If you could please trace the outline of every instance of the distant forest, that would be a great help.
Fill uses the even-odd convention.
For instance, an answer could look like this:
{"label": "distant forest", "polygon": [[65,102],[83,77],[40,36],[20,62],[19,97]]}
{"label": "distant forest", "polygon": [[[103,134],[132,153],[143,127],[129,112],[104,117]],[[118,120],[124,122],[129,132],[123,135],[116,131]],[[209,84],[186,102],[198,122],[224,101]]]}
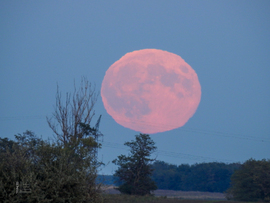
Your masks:
{"label": "distant forest", "polygon": [[[241,164],[237,163],[228,164],[216,162],[195,164],[194,165],[182,164],[178,166],[176,165],[166,163],[162,161],[157,161],[152,164],[153,172],[152,178],[156,183],[159,189],[171,190],[192,191],[217,192],[224,192],[230,187],[231,177],[235,170],[240,168]],[[115,177],[111,175],[99,175],[96,181],[108,185],[118,185],[119,183]]]}

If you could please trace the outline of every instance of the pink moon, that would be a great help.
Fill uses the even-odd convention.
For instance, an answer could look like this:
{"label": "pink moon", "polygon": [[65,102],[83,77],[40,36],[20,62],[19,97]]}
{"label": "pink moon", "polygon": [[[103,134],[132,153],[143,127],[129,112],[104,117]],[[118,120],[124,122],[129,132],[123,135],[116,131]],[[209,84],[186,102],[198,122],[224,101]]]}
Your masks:
{"label": "pink moon", "polygon": [[166,51],[155,49],[144,49],[142,50],[134,51],[126,54],[110,66],[106,73],[102,83],[101,92],[102,101],[107,112],[117,123],[127,128],[147,134],[152,134],[167,131],[181,127],[193,116],[197,109],[201,98],[201,87],[196,72],[180,56]]}

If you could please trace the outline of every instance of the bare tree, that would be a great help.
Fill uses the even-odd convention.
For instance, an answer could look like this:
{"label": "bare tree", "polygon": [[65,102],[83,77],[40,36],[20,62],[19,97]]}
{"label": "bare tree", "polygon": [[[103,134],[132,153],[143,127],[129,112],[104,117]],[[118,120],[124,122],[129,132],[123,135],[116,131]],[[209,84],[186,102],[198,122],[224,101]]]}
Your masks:
{"label": "bare tree", "polygon": [[66,97],[64,102],[62,101],[62,97],[57,84],[56,103],[55,109],[53,115],[49,119],[47,116],[47,121],[50,127],[56,135],[57,140],[58,140],[65,145],[71,141],[75,141],[82,138],[84,134],[81,128],[81,123],[85,124],[90,126],[90,122],[95,114],[93,108],[97,100],[98,95],[95,90],[95,87],[92,87],[91,83],[84,77],[81,80],[81,84],[78,90],[74,81],[74,93],[66,93]]}

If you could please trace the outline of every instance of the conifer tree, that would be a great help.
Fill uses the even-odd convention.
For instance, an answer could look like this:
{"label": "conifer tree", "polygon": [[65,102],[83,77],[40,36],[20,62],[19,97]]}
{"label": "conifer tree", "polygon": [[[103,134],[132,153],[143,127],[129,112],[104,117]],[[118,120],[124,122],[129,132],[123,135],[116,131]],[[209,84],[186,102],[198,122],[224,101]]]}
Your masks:
{"label": "conifer tree", "polygon": [[145,134],[135,135],[136,139],[135,141],[127,142],[124,144],[130,148],[130,156],[120,155],[117,159],[113,160],[113,163],[119,166],[114,175],[123,183],[119,186],[118,190],[122,193],[133,195],[147,195],[152,193],[150,192],[157,189],[155,182],[151,178],[153,170],[151,167],[151,163],[155,160],[150,158],[151,154],[155,151],[156,147],[155,144],[149,135]]}

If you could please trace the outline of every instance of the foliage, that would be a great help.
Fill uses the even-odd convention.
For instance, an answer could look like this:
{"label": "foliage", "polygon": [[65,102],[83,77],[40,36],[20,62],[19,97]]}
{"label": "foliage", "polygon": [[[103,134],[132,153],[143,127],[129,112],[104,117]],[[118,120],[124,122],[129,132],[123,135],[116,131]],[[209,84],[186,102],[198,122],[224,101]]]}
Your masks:
{"label": "foliage", "polygon": [[2,148],[0,155],[0,201],[3,202],[20,202],[27,199],[27,198],[23,193],[20,197],[16,195],[16,181],[31,181],[34,175],[31,170],[33,168],[31,162],[28,158],[29,156],[28,149],[11,140],[8,140],[8,138],[1,139],[0,144]]}
{"label": "foliage", "polygon": [[153,153],[156,148],[155,143],[151,139],[149,135],[145,134],[135,135],[136,140],[131,142],[127,142],[124,144],[130,148],[130,156],[120,155],[117,159],[113,160],[113,163],[119,166],[114,175],[119,178],[122,183],[118,189],[121,193],[133,195],[145,195],[150,194],[151,191],[157,189],[157,188],[154,182],[150,177],[153,171],[150,166],[150,163],[155,160],[149,158],[152,153]]}
{"label": "foliage", "polygon": [[257,161],[253,159],[249,159],[241,166],[239,170],[235,171],[231,178],[232,183],[230,187],[227,192],[227,198],[236,200],[241,201],[270,201],[270,160],[265,160],[265,159]]}
{"label": "foliage", "polygon": [[166,163],[162,161],[157,161],[153,163],[152,167],[154,170],[152,177],[155,182],[156,182],[159,189],[177,190],[188,191],[196,191],[219,192],[223,192],[227,190],[230,184],[230,178],[236,168],[237,169],[241,164],[234,164],[216,163],[218,162],[196,164],[192,165],[182,164],[178,166]]}
{"label": "foliage", "polygon": [[[51,144],[38,138],[31,131],[27,131],[21,135],[16,135],[16,141],[10,141],[6,138],[1,140],[0,145],[3,146],[7,144],[7,150],[0,153],[1,160],[0,171],[0,186],[1,190],[0,201],[3,202],[85,202],[96,202],[100,197],[97,191],[95,180],[97,175],[96,170],[97,165],[93,165],[94,161],[92,152],[93,148],[97,145],[92,137],[86,138],[77,143],[70,143],[70,146],[65,146],[55,143]],[[28,183],[31,188],[31,193],[16,193],[16,182]],[[8,149],[12,144],[12,150]]]}
{"label": "foliage", "polygon": [[14,152],[13,147],[13,145],[17,144],[13,141],[11,140],[10,140],[7,138],[0,138],[0,153],[6,153],[8,151]]}

